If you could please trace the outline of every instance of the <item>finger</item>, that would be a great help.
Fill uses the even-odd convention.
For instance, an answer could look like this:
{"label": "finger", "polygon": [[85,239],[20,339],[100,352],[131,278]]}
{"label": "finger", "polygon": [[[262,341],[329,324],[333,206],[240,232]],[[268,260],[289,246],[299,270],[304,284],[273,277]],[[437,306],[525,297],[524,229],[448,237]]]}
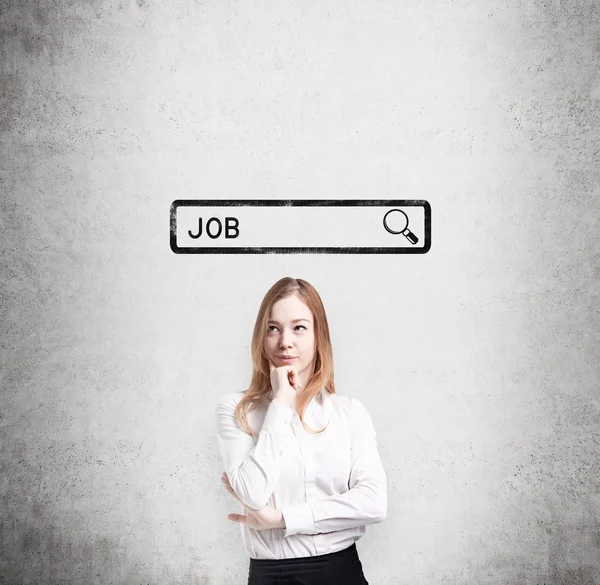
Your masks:
{"label": "finger", "polygon": [[244,503],[236,493],[228,482],[227,483],[223,482],[224,484],[225,489],[234,497],[238,500],[238,501],[246,510],[251,511],[257,511],[256,509],[252,508]]}
{"label": "finger", "polygon": [[299,374],[298,373],[294,367],[290,366],[291,369],[288,372],[288,380],[291,386],[293,387],[297,390],[300,386]]}
{"label": "finger", "polygon": [[232,486],[224,485],[225,489],[233,496],[237,498],[235,499],[239,499],[239,498],[232,488],[230,487]]}
{"label": "finger", "polygon": [[267,358],[269,363],[270,371],[271,374],[276,368],[275,364],[268,358]]}
{"label": "finger", "polygon": [[227,477],[225,476],[224,478],[222,475],[221,480],[221,482],[224,486],[225,487],[229,489],[232,489],[231,485]]}
{"label": "finger", "polygon": [[228,482],[223,481],[223,484],[226,490],[237,499],[240,501],[238,496],[231,486]]}
{"label": "finger", "polygon": [[294,381],[298,389],[301,387],[299,375],[299,374],[295,369],[294,374]]}
{"label": "finger", "polygon": [[228,514],[228,518],[229,520],[243,524],[247,524],[247,516],[238,514]]}

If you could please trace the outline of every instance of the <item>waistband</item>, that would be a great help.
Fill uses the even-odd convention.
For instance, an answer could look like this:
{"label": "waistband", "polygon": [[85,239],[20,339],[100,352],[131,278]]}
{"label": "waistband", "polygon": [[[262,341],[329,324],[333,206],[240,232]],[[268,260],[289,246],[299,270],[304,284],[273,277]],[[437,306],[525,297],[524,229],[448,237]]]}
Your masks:
{"label": "waistband", "polygon": [[278,559],[260,559],[250,558],[250,564],[258,566],[281,566],[296,563],[311,563],[326,562],[340,556],[352,556],[357,555],[356,543],[354,543],[345,549],[326,554],[301,557],[297,557]]}

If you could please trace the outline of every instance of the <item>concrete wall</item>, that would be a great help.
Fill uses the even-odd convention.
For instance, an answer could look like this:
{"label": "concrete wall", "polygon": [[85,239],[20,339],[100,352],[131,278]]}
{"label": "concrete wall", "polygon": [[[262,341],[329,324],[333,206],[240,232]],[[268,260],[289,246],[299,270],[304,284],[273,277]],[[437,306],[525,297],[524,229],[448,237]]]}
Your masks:
{"label": "concrete wall", "polygon": [[[213,416],[217,396],[246,387],[250,376],[249,340],[260,300],[273,281],[288,275],[309,279],[322,294],[333,335],[338,392],[361,398],[372,415],[389,479],[389,518],[370,529],[357,547],[371,585],[591,585],[600,583],[600,338],[599,135],[600,81],[599,4],[591,1],[307,2],[4,0],[1,7],[0,203],[1,228],[0,585],[177,584],[225,585],[246,583],[248,565],[237,526],[226,519],[238,506],[222,487]],[[432,250],[423,256],[272,255],[219,257],[172,254],[168,241],[170,203],[177,198],[426,198],[433,210]]]}

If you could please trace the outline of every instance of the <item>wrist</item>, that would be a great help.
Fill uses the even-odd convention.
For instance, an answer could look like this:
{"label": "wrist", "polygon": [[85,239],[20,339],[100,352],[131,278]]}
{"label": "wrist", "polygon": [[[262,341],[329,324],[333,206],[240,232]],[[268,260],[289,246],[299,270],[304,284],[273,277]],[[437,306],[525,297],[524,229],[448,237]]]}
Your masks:
{"label": "wrist", "polygon": [[280,528],[284,529],[286,528],[286,524],[285,519],[283,515],[283,513],[281,509],[277,509],[278,515],[277,515],[279,520],[278,521],[276,528]]}
{"label": "wrist", "polygon": [[292,402],[281,398],[280,398],[275,397],[271,402],[275,404],[281,404],[279,405],[287,406],[293,408],[294,406]]}

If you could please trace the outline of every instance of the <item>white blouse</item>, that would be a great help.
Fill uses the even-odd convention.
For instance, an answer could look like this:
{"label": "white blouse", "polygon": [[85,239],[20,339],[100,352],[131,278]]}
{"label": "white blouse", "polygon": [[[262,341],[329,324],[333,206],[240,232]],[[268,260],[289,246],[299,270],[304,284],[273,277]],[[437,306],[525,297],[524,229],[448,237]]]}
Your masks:
{"label": "white blouse", "polygon": [[235,408],[244,392],[229,393],[219,398],[216,409],[217,437],[225,472],[234,491],[249,507],[259,509],[268,504],[282,510],[287,527],[256,531],[240,523],[245,550],[251,559],[279,559],[321,555],[339,551],[350,546],[365,534],[367,525],[382,522],[387,516],[387,479],[377,448],[376,433],[366,408],[358,399],[336,394],[329,394],[323,390],[306,406],[304,422],[315,431],[330,423],[321,435],[313,435],[304,429],[296,411],[290,406],[270,402],[249,412],[248,421],[251,427],[260,431],[258,437],[252,437],[241,430],[235,418]]}

